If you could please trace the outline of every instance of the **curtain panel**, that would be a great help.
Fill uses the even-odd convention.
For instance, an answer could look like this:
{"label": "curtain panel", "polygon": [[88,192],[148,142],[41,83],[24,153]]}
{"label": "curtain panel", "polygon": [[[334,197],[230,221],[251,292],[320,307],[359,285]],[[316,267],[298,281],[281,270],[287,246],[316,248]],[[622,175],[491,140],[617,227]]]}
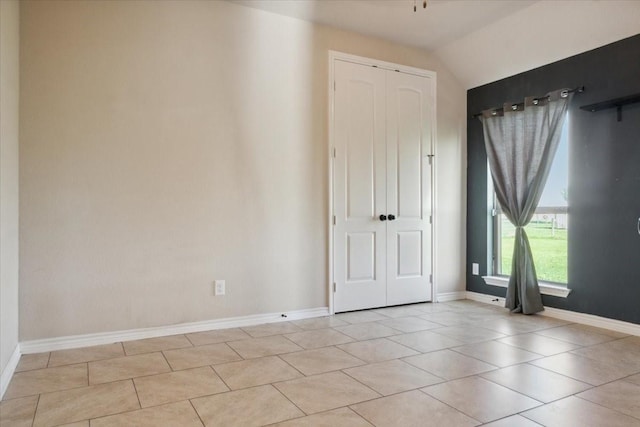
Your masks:
{"label": "curtain panel", "polygon": [[523,104],[505,104],[502,110],[484,110],[481,117],[483,125],[485,145],[496,197],[503,213],[515,227],[515,240],[511,273],[508,286],[505,306],[514,312],[533,314],[544,310],[540,293],[533,257],[526,232],[524,228],[532,219],[543,191],[559,142],[569,103],[573,95],[567,88],[550,92],[546,97],[527,97]]}

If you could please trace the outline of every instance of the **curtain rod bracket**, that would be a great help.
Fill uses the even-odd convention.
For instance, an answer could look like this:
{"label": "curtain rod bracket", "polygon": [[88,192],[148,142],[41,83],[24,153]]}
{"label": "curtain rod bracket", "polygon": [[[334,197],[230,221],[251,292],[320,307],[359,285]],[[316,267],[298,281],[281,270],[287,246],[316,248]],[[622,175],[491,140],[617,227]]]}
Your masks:
{"label": "curtain rod bracket", "polygon": [[[567,90],[561,92],[561,95],[563,98],[568,96],[569,93],[583,93],[585,90],[585,86],[579,86],[575,88]],[[503,111],[503,107],[492,108],[492,116],[496,116],[501,111]],[[533,99],[532,103],[535,105],[539,105],[539,100],[546,97],[538,97]],[[518,108],[517,107],[524,104],[512,104],[511,109],[516,112]],[[478,113],[474,114],[470,118],[474,119],[482,116],[482,112]]]}

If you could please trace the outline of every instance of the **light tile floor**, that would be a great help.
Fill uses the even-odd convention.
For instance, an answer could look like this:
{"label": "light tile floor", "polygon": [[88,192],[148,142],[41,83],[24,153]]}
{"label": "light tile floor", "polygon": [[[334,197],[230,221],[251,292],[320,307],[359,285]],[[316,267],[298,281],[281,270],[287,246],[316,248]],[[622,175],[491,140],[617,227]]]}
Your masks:
{"label": "light tile floor", "polygon": [[340,314],[335,316],[150,339],[23,356],[0,406],[0,426],[240,426],[472,426],[483,425],[496,427],[539,426],[585,427],[640,426],[640,338],[539,316],[514,315],[501,308],[466,300],[435,304],[419,304]]}

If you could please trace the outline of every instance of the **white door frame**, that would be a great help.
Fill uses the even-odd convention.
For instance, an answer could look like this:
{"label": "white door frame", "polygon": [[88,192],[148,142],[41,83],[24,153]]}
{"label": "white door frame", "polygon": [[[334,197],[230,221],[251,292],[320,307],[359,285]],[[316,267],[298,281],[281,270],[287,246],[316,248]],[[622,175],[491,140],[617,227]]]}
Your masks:
{"label": "white door frame", "polygon": [[334,208],[333,204],[334,192],[334,157],[335,151],[334,130],[334,89],[335,73],[334,64],[336,60],[340,60],[362,65],[411,74],[429,78],[432,96],[430,114],[431,128],[431,151],[433,161],[431,169],[432,197],[431,203],[432,209],[432,222],[431,226],[432,234],[431,246],[432,284],[431,302],[437,302],[436,246],[437,238],[437,204],[437,190],[436,171],[437,165],[436,138],[437,134],[436,93],[436,72],[417,68],[329,50],[328,109],[329,118],[328,123],[329,148],[328,159],[329,180],[328,185],[329,192],[328,215],[329,244],[328,249],[328,280],[327,288],[330,314],[334,314],[334,249]]}

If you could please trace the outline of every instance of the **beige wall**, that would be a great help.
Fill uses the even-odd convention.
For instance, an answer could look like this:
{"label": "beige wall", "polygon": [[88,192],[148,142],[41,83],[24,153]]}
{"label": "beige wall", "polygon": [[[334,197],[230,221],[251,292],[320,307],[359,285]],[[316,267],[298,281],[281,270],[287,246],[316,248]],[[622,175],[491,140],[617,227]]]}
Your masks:
{"label": "beige wall", "polygon": [[19,75],[19,2],[1,0],[0,5],[0,169],[0,372],[4,372],[6,366],[18,343],[18,207],[19,203],[18,188],[18,145]]}
{"label": "beige wall", "polygon": [[[21,14],[21,279],[20,332],[23,340],[155,326],[260,313],[279,312],[327,306],[328,187],[327,148],[328,49],[434,70],[438,73],[438,127],[440,234],[439,260],[440,292],[464,290],[463,200],[466,92],[438,61],[424,52],[224,2],[47,1],[23,3]],[[227,279],[227,296],[212,297],[213,279]]]}

